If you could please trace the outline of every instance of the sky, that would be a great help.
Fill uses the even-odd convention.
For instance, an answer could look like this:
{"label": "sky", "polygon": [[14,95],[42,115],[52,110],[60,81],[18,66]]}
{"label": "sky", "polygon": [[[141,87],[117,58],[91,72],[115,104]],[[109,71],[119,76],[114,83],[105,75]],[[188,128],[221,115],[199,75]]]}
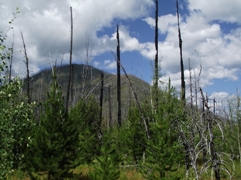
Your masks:
{"label": "sky", "polygon": [[[43,0],[39,1],[27,0],[0,0],[0,31],[8,36],[5,42],[8,47],[14,41],[14,57],[13,68],[16,75],[22,76],[26,75],[23,48],[20,32],[22,30],[30,63],[30,73],[35,74],[43,69],[48,68],[57,60],[57,64],[67,64],[69,60],[70,38],[70,5],[73,9],[74,40],[73,45],[73,62],[78,64],[87,63],[107,72],[116,74],[116,61],[115,54],[117,42],[116,37],[116,25],[119,24],[121,56],[121,62],[128,73],[136,76],[151,84],[153,75],[155,48],[154,42],[155,14],[155,5],[154,0]],[[180,10],[180,25],[183,43],[183,57],[187,89],[189,85],[189,75],[198,77],[201,68],[200,85],[210,98],[223,99],[230,97],[241,89],[240,77],[241,55],[241,0],[236,0],[179,0]],[[159,4],[159,40],[159,50],[160,82],[167,82],[169,76],[174,87],[180,89],[180,63],[178,37],[176,9],[176,0],[161,0]],[[20,12],[12,24],[14,28],[9,30],[9,20],[13,17],[12,13],[16,11],[17,6]]]}

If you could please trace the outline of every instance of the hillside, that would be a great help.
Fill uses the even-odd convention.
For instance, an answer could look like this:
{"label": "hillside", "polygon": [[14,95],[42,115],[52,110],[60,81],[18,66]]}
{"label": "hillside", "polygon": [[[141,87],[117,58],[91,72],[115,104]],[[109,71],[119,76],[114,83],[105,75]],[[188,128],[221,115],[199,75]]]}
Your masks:
{"label": "hillside", "polygon": [[[81,65],[73,64],[73,88],[71,102],[72,105],[76,104],[81,97],[86,97],[92,94],[99,100],[100,93],[101,75],[102,71],[104,74],[104,81],[103,104],[103,119],[105,120],[109,119],[110,110],[109,106],[111,105],[111,111],[114,122],[117,117],[117,95],[116,81],[117,76],[100,70],[88,65]],[[32,100],[39,102],[45,99],[46,93],[49,88],[51,82],[52,72],[51,68],[40,72],[32,76],[30,82],[30,88]],[[125,119],[127,115],[130,104],[134,102],[133,95],[129,83],[127,79],[124,75],[121,75],[121,89],[122,109],[123,119]],[[142,80],[130,74],[129,77],[134,86],[135,90],[138,94],[138,98],[142,101],[148,97],[150,93],[150,85]],[[68,78],[69,66],[68,65],[57,68],[58,80],[63,92],[64,97],[67,92]],[[111,100],[111,102],[108,101]]]}

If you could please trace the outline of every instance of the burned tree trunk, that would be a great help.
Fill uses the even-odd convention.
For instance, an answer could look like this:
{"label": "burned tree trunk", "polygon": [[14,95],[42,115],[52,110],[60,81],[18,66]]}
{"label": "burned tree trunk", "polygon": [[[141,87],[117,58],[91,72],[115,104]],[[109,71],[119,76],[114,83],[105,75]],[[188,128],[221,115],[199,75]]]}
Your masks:
{"label": "burned tree trunk", "polygon": [[154,100],[155,98],[154,107],[155,111],[157,111],[158,107],[158,83],[159,75],[158,58],[158,0],[156,0],[156,4],[155,19],[155,47],[156,51],[155,60],[155,69],[154,86]]}
{"label": "burned tree trunk", "polygon": [[120,67],[121,67],[128,81],[130,86],[133,93],[134,98],[138,108],[139,109],[141,114],[141,118],[142,118],[145,129],[147,139],[150,140],[150,135],[149,131],[148,126],[145,115],[144,116],[144,111],[139,100],[138,99],[137,94],[131,81],[124,68],[120,62]]}
{"label": "burned tree trunk", "polygon": [[27,72],[27,101],[30,105],[31,100],[30,89],[30,77],[29,73],[30,75],[29,70],[29,61],[26,48],[23,35],[22,31],[21,30],[21,35],[23,43],[24,50],[25,56],[26,61],[25,61]]}
{"label": "burned tree trunk", "polygon": [[179,19],[179,9],[178,0],[176,0],[176,7],[177,15],[178,31],[179,44],[180,54],[180,60],[181,76],[181,100],[185,101],[185,86],[184,67],[183,63],[182,48],[182,42],[181,33]]}
{"label": "burned tree trunk", "polygon": [[99,114],[100,118],[99,116],[100,120],[101,121],[102,121],[102,117],[103,103],[103,95],[104,81],[104,74],[102,71],[101,76],[101,81],[100,96],[100,116]]}
{"label": "burned tree trunk", "polygon": [[212,116],[211,118],[211,113],[210,108],[208,104],[208,98],[205,99],[202,89],[200,87],[200,90],[204,106],[203,109],[205,106],[207,113],[207,118],[209,119],[205,119],[203,120],[207,121],[207,129],[209,136],[209,146],[211,158],[212,166],[214,170],[216,180],[220,180],[221,179],[220,174],[220,166],[221,164],[219,159],[217,153],[214,142],[214,139],[213,126],[215,122],[214,121]]}
{"label": "burned tree trunk", "polygon": [[70,7],[70,11],[71,27],[71,32],[70,47],[70,55],[69,70],[69,76],[68,85],[66,99],[66,112],[68,112],[69,101],[69,97],[71,85],[72,71],[72,57],[73,41],[73,20],[72,11],[72,7]]}
{"label": "burned tree trunk", "polygon": [[108,95],[109,109],[109,121],[108,125],[109,123],[108,128],[112,126],[113,123],[112,118],[112,104],[111,99],[112,101],[111,94],[111,85],[108,85]]}
{"label": "burned tree trunk", "polygon": [[117,24],[117,95],[118,111],[118,124],[120,128],[121,125],[121,86],[120,71],[120,48],[119,33],[119,27]]}

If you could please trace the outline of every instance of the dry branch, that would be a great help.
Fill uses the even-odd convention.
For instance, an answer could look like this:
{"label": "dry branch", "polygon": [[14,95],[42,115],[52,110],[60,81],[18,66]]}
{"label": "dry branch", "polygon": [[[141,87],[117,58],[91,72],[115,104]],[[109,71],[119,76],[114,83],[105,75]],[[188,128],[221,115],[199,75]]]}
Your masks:
{"label": "dry branch", "polygon": [[29,61],[28,57],[25,43],[22,31],[21,30],[21,35],[24,49],[25,57],[26,61],[25,61],[27,72],[27,99],[29,100],[27,100],[30,105],[31,100],[30,91],[30,80],[29,65]]}

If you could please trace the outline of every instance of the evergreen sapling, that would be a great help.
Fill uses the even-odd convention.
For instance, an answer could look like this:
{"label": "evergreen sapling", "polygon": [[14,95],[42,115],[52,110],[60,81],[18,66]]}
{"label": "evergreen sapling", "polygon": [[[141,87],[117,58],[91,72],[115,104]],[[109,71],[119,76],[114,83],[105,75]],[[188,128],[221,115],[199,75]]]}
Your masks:
{"label": "evergreen sapling", "polygon": [[58,84],[55,69],[54,67],[50,92],[47,92],[47,100],[43,104],[43,111],[41,115],[39,124],[34,131],[34,135],[32,140],[31,147],[29,153],[29,159],[30,171],[30,176],[34,179],[32,172],[40,174],[47,174],[47,179],[63,179],[67,177],[72,177],[72,173],[71,170],[78,166],[79,148],[79,132],[77,128],[77,121],[70,119],[66,113],[64,105],[64,100],[62,96],[62,93]]}

